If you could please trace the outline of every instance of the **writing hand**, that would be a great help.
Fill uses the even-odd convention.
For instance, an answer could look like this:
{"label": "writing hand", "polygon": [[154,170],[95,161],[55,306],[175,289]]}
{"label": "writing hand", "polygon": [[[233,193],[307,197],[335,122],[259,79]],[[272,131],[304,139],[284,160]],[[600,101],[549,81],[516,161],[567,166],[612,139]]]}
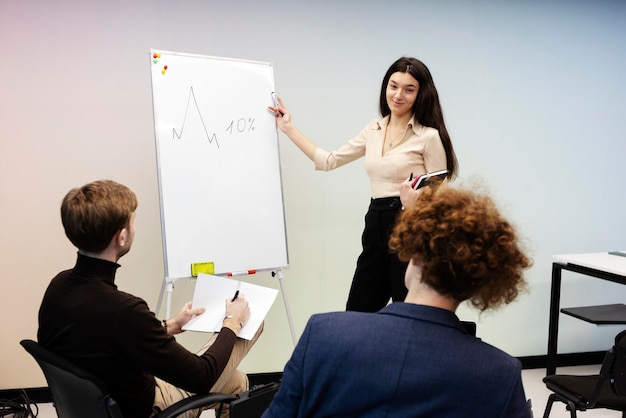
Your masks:
{"label": "writing hand", "polygon": [[247,322],[250,316],[250,309],[248,301],[242,293],[239,293],[236,299],[226,299],[225,318],[222,325],[229,328],[237,335],[241,329]]}

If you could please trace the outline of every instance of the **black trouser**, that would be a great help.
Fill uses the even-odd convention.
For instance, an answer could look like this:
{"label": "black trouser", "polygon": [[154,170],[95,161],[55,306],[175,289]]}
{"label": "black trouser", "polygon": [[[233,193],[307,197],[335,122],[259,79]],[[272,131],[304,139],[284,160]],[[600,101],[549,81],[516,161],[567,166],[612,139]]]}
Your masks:
{"label": "black trouser", "polygon": [[395,197],[372,199],[367,213],[365,217],[365,228],[362,235],[362,252],[359,256],[348,299],[345,310],[354,311],[375,312],[386,306],[390,297],[395,301],[403,301],[406,296],[407,291],[404,280],[407,263],[402,262],[398,259],[396,254],[391,252],[388,247],[389,237],[401,208],[400,198]]}

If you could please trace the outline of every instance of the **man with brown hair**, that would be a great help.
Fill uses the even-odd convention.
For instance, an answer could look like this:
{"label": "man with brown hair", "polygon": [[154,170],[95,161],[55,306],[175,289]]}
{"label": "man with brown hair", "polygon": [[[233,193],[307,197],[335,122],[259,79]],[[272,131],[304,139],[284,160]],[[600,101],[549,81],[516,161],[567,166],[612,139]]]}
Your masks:
{"label": "man with brown hair", "polygon": [[[116,271],[119,267],[118,260],[130,250],[135,235],[134,218],[138,204],[136,196],[128,187],[110,180],[93,182],[68,192],[61,205],[61,218],[67,237],[79,250],[74,268],[59,273],[49,284],[40,307],[38,338],[40,344],[64,357],[103,380],[126,417],[149,418],[151,414],[195,393],[220,392],[235,394],[249,389],[247,376],[236,367],[256,341],[262,330],[250,341],[238,339],[237,335],[250,316],[248,301],[241,295],[234,301],[226,300],[226,314],[221,331],[212,337],[198,354],[193,354],[176,342],[174,335],[182,332],[182,328],[193,316],[204,312],[204,308],[191,309],[191,303],[187,303],[175,317],[160,321],[142,299],[119,290],[115,282]],[[197,416],[200,412],[194,411],[185,416]]]}

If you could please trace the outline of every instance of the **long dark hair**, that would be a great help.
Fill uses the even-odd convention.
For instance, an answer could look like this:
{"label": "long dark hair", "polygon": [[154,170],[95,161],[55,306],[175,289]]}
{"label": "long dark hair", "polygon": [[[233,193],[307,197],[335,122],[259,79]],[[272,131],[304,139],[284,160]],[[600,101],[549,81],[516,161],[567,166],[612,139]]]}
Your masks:
{"label": "long dark hair", "polygon": [[383,117],[390,115],[391,111],[388,105],[386,97],[386,90],[391,75],[397,72],[409,73],[418,81],[419,85],[418,94],[412,110],[416,120],[423,125],[437,129],[446,153],[446,160],[448,172],[448,178],[453,179],[456,175],[458,164],[451,140],[445,125],[443,114],[438,95],[431,73],[424,63],[412,57],[402,57],[392,64],[386,73],[382,82],[380,97],[380,112]]}

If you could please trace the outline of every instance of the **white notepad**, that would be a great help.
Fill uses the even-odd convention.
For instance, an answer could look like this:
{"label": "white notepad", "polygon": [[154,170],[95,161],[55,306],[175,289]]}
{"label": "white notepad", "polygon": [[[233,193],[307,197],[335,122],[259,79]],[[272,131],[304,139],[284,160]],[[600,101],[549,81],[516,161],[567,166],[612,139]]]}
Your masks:
{"label": "white notepad", "polygon": [[235,279],[199,273],[197,279],[192,303],[192,307],[205,307],[206,311],[202,314],[194,317],[182,328],[187,331],[212,332],[219,332],[222,327],[223,320],[225,316],[225,299],[232,299],[237,291],[248,300],[250,308],[250,318],[239,333],[238,337],[251,340],[261,325],[276,297],[279,290],[252,284]]}

